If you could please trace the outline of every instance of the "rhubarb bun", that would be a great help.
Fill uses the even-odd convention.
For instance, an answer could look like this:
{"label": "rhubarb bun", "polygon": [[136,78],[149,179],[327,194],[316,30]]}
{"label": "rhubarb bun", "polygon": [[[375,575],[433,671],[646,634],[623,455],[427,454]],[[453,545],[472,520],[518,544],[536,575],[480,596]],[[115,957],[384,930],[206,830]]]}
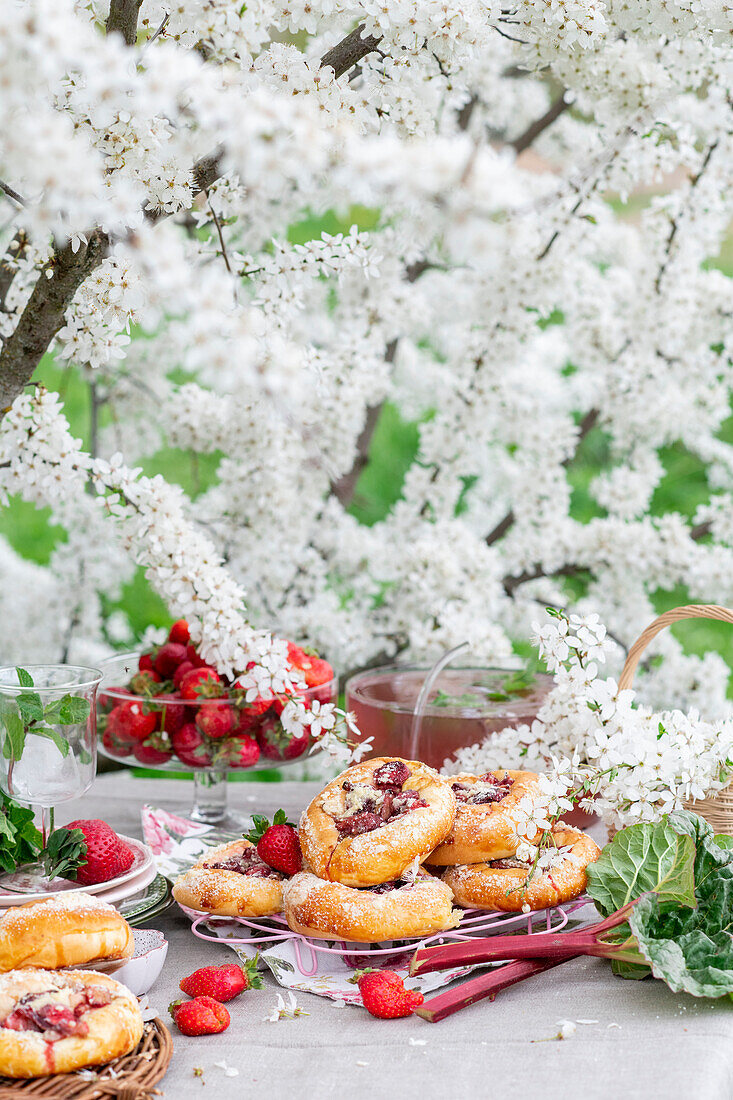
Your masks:
{"label": "rhubarb bun", "polygon": [[56,968],[80,965],[96,961],[130,958],[134,952],[134,942],[131,928],[113,906],[96,897],[77,891],[70,891],[39,901],[34,901],[7,909],[0,918],[0,973],[23,967]]}
{"label": "rhubarb bun", "polygon": [[396,880],[417,859],[420,863],[450,832],[455,813],[455,798],[451,789],[434,770],[420,762],[391,757],[368,760],[349,768],[329,784],[311,803],[300,818],[299,835],[304,858],[311,869],[322,878],[353,887],[364,887]]}
{"label": "rhubarb bun", "polygon": [[283,911],[291,930],[313,938],[363,943],[369,943],[422,937],[456,927],[460,918],[454,909],[452,892],[446,884],[424,872],[419,872],[414,882],[399,880],[364,888],[354,888],[321,879],[308,872],[299,872],[286,884],[283,897]]}
{"label": "rhubarb bun", "polygon": [[539,794],[539,776],[534,772],[497,770],[477,776],[466,774],[444,777],[443,781],[450,787],[456,800],[456,815],[451,832],[429,857],[428,863],[432,866],[449,866],[482,862],[514,856],[519,845],[518,826],[526,823],[526,807],[531,808]]}
{"label": "rhubarb bun", "polygon": [[132,1051],[143,1036],[143,1021],[136,998],[121,984],[108,976],[89,970],[60,972],[37,969],[20,969],[0,976],[0,1075],[15,1078],[28,1078],[75,1071],[84,1067],[103,1064]]}
{"label": "rhubarb bun", "polygon": [[281,912],[283,887],[286,876],[268,866],[258,855],[256,847],[244,838],[211,849],[203,855],[193,867],[175,881],[172,893],[177,902],[189,908],[204,913],[252,918],[272,915]]}
{"label": "rhubarb bun", "polygon": [[456,902],[463,907],[516,913],[528,907],[532,910],[544,909],[579,897],[586,889],[586,867],[598,859],[601,849],[591,837],[560,822],[553,830],[554,847],[547,866],[538,867],[530,881],[531,864],[512,857],[498,859],[493,861],[450,867],[442,875],[443,882],[452,889]]}

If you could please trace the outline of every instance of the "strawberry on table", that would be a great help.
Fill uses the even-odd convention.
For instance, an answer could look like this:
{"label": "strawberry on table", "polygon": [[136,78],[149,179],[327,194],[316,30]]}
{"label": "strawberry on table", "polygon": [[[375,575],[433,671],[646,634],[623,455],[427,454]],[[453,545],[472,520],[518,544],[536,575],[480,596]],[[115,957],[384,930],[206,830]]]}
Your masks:
{"label": "strawberry on table", "polygon": [[186,1036],[196,1036],[221,1033],[229,1026],[230,1016],[226,1007],[217,1000],[209,996],[198,996],[187,1002],[180,1001],[174,1002],[169,1006],[169,1010],[178,1029]]}
{"label": "strawberry on table", "polygon": [[209,966],[199,969],[181,980],[179,987],[186,995],[193,997],[205,996],[214,998],[220,1002],[227,1002],[250,988],[262,988],[262,981],[257,968],[257,958],[247,960],[242,966],[232,963],[216,966]]}
{"label": "strawberry on table", "polygon": [[108,881],[128,871],[133,864],[134,854],[132,850],[114,831],[107,823],[99,819],[80,819],[67,824],[66,829],[78,829],[83,833],[86,844],[86,862],[77,869],[76,881],[82,885],[92,885]]}
{"label": "strawberry on table", "polygon": [[271,825],[266,817],[259,815],[253,815],[254,829],[244,836],[256,845],[258,854],[262,860],[275,870],[291,876],[302,869],[302,854],[297,832],[293,825],[287,822],[287,817],[284,810],[280,809],[275,814]]}
{"label": "strawberry on table", "polygon": [[373,1016],[383,1019],[399,1018],[408,1016],[424,1002],[423,994],[417,991],[406,989],[403,981],[399,974],[391,970],[364,969],[356,972],[351,980],[357,982],[364,1006]]}

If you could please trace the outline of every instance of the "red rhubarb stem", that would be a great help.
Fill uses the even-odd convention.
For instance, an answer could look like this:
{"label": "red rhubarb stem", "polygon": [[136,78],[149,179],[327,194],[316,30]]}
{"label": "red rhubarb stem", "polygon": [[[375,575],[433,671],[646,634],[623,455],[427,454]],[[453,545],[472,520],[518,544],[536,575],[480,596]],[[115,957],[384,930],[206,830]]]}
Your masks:
{"label": "red rhubarb stem", "polygon": [[470,979],[456,988],[451,989],[427,1000],[415,1012],[429,1022],[437,1022],[468,1006],[488,997],[493,997],[496,993],[528,978],[557,966],[575,956],[569,956],[564,958],[528,960],[517,961]]}

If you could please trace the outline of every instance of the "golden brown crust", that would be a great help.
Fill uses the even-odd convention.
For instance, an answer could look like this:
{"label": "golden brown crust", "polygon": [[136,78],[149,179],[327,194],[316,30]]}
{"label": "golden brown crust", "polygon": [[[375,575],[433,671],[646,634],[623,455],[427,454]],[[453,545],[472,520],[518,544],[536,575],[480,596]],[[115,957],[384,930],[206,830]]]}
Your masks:
{"label": "golden brown crust", "polygon": [[567,826],[561,822],[553,829],[553,837],[558,848],[570,846],[570,851],[554,866],[544,873],[536,875],[524,890],[528,871],[524,868],[492,868],[486,862],[452,867],[443,872],[442,879],[452,889],[456,902],[465,907],[517,913],[527,904],[531,910],[544,909],[579,897],[586,889],[586,867],[599,858],[600,848],[590,836]]}
{"label": "golden brown crust", "polygon": [[103,1064],[132,1051],[140,1040],[143,1030],[143,1021],[136,998],[122,985],[106,975],[92,971],[70,971],[58,972],[36,969],[15,970],[0,977],[0,1022],[4,1020],[20,998],[28,993],[61,990],[78,984],[109,989],[115,998],[110,1004],[89,1010],[84,1019],[90,1029],[86,1036],[70,1036],[49,1044],[39,1032],[11,1030],[0,1026],[0,1075],[16,1078],[25,1078],[70,1072],[88,1066]]}
{"label": "golden brown crust", "polygon": [[240,839],[211,849],[204,854],[190,870],[176,880],[172,892],[176,901],[196,911],[213,914],[253,918],[273,915],[281,912],[284,877],[275,872],[273,877],[265,878],[241,874],[235,871],[206,867],[209,863],[239,855],[242,851],[254,847],[248,840]]}
{"label": "golden brown crust", "polygon": [[289,926],[292,930],[314,938],[366,943],[422,937],[457,926],[460,917],[453,908],[451,890],[438,879],[423,873],[413,885],[404,884],[401,888],[380,894],[364,889],[351,888],[335,882],[323,880],[308,872],[300,872],[287,883],[284,890],[283,911]]}
{"label": "golden brown crust", "polygon": [[[489,773],[500,779],[508,776],[514,780],[508,794],[499,802],[484,804],[473,804],[457,801],[455,821],[450,834],[430,856],[427,862],[432,866],[440,867],[483,862],[514,856],[519,843],[517,832],[519,802],[527,796],[534,800],[539,794],[539,776],[530,771],[506,771],[499,769]],[[467,773],[443,778],[448,787],[455,783],[476,784],[481,778]]]}
{"label": "golden brown crust", "polygon": [[421,862],[450,831],[455,813],[455,800],[452,790],[433,769],[418,761],[403,761],[411,772],[402,789],[417,790],[428,805],[410,810],[372,831],[355,836],[340,837],[333,818],[346,803],[342,785],[346,779],[353,784],[369,784],[374,771],[384,764],[401,758],[372,758],[348,769],[331,782],[310,804],[300,818],[299,833],[304,859],[319,877],[353,887],[375,885],[396,879],[417,859]]}
{"label": "golden brown crust", "polygon": [[42,901],[35,901],[6,910],[0,917],[0,973],[23,967],[55,968],[73,966],[105,959],[130,958],[134,952],[134,939],[129,925],[113,907],[98,898],[73,890]]}

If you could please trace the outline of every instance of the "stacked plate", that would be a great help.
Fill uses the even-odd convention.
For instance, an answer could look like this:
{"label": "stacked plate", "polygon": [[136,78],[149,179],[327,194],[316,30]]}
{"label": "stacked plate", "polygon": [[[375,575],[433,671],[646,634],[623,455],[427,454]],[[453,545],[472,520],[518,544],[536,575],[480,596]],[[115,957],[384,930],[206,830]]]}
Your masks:
{"label": "stacked plate", "polygon": [[0,910],[34,900],[39,900],[72,890],[95,895],[115,906],[132,925],[142,923],[163,911],[170,902],[170,886],[166,879],[157,872],[150,848],[137,839],[118,834],[127,843],[134,853],[133,864],[127,872],[106,882],[83,887],[72,881],[58,879],[42,890],[34,889],[34,878],[21,872],[0,877]]}

